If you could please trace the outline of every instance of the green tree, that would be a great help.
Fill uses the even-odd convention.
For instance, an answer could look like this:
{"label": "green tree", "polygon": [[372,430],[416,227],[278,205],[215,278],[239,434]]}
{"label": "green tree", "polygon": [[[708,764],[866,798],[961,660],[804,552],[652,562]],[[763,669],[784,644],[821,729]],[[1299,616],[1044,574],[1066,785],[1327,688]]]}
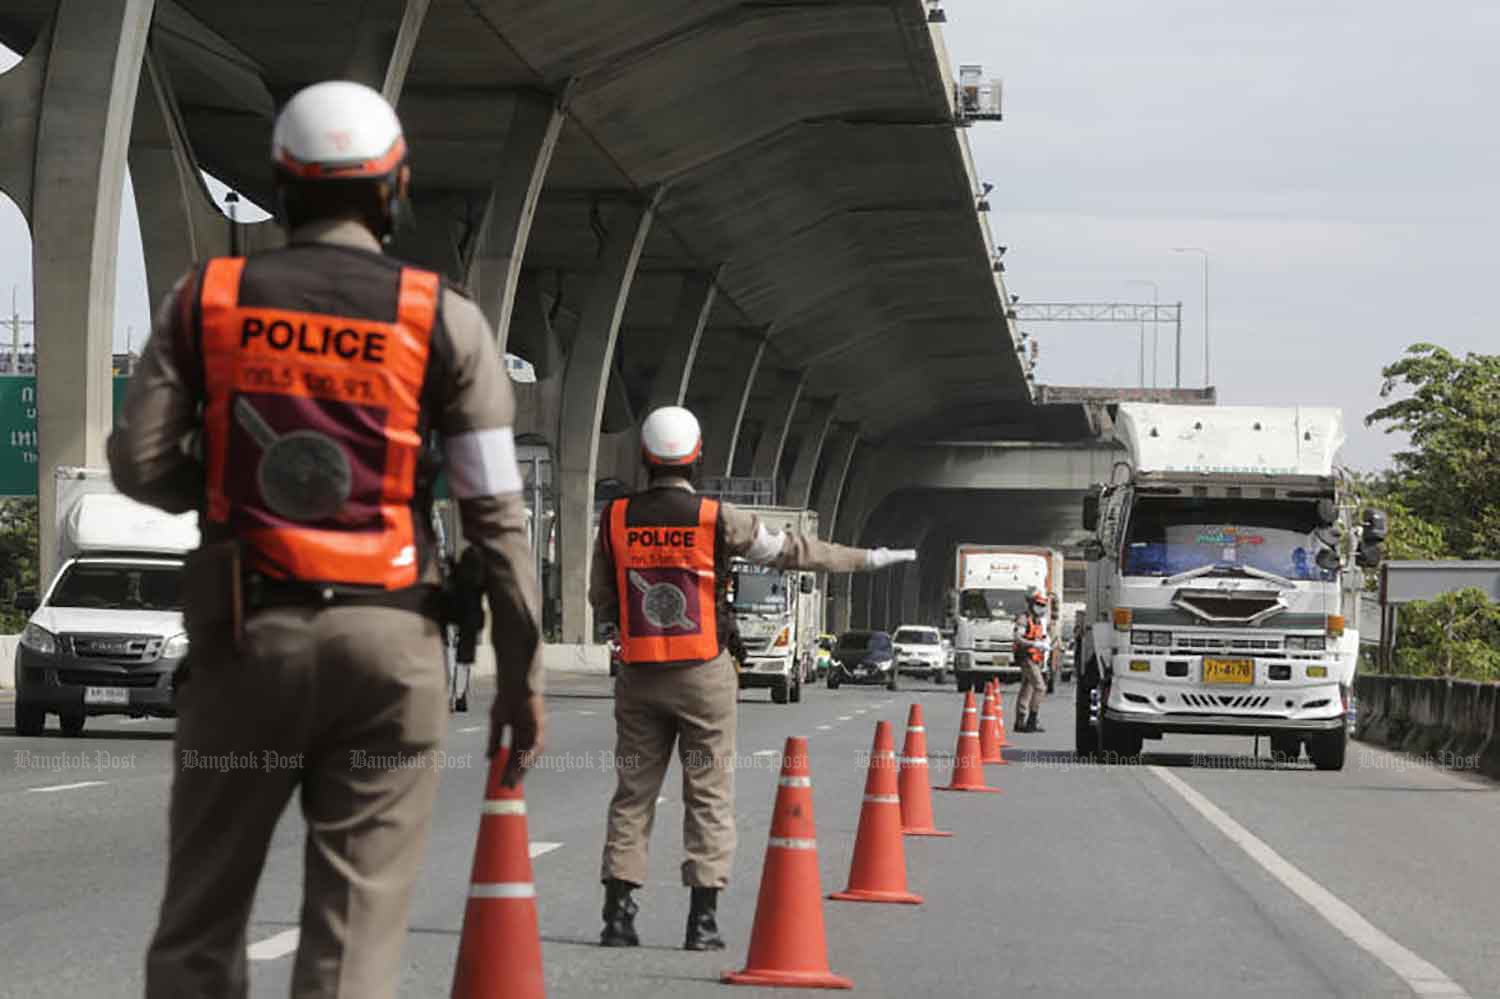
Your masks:
{"label": "green tree", "polygon": [[1407,605],[1400,610],[1396,654],[1396,672],[1413,675],[1431,675],[1487,681],[1500,680],[1500,606],[1490,601],[1486,592],[1476,588],[1470,588],[1427,601]]}
{"label": "green tree", "polygon": [[17,592],[37,589],[38,509],[36,499],[0,499],[0,633],[15,634],[25,626],[25,616],[14,611],[12,603]]}
{"label": "green tree", "polygon": [[[1409,348],[1401,359],[1383,369],[1382,399],[1392,400],[1366,417],[1367,426],[1382,425],[1387,433],[1405,432],[1412,446],[1394,456],[1395,469],[1383,485],[1393,507],[1399,506],[1403,529],[1398,535],[1397,523],[1392,523],[1391,558],[1408,541],[1414,550],[1463,558],[1494,558],[1500,551],[1500,355],[1467,354],[1462,359],[1435,345],[1420,343]],[[1443,538],[1442,550],[1433,552],[1434,529]]]}

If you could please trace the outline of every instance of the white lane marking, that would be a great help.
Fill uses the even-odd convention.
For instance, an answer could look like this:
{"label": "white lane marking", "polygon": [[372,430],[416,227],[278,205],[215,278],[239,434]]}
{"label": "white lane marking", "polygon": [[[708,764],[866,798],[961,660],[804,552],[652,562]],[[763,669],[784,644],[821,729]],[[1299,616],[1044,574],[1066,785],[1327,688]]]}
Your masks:
{"label": "white lane marking", "polygon": [[780,750],[768,749],[766,750],[757,751],[752,754],[753,757],[770,757],[779,756]]}
{"label": "white lane marking", "polygon": [[481,731],[484,726],[478,725],[473,725],[461,728],[457,730],[460,734],[466,734]]}
{"label": "white lane marking", "polygon": [[826,724],[816,726],[818,731],[830,731],[833,726]]}
{"label": "white lane marking", "polygon": [[663,796],[659,796],[657,799],[657,804],[663,804],[668,802],[667,797]]}
{"label": "white lane marking", "polygon": [[581,710],[577,712],[580,716],[592,716],[596,715],[596,712],[592,710]]}
{"label": "white lane marking", "polygon": [[248,958],[253,961],[262,961],[275,960],[296,950],[300,936],[300,929],[289,929],[248,946],[247,951]]}
{"label": "white lane marking", "polygon": [[560,842],[533,841],[529,843],[528,849],[529,857],[533,859],[558,849],[564,844]]}
{"label": "white lane marking", "polygon": [[842,722],[852,720],[852,716],[848,715],[838,716],[837,720]]}
{"label": "white lane marking", "polygon": [[78,782],[56,785],[27,788],[28,793],[48,793],[106,785],[106,781],[83,781]]}
{"label": "white lane marking", "polygon": [[1174,774],[1158,766],[1149,766],[1149,770],[1186,801],[1189,805],[1287,888],[1350,940],[1384,964],[1407,984],[1419,999],[1469,999],[1468,993],[1439,969],[1402,945],[1369,922],[1355,910],[1301,871]]}
{"label": "white lane marking", "polygon": [[857,715],[862,715],[867,713],[867,709],[860,708],[862,709],[855,709],[854,713]]}

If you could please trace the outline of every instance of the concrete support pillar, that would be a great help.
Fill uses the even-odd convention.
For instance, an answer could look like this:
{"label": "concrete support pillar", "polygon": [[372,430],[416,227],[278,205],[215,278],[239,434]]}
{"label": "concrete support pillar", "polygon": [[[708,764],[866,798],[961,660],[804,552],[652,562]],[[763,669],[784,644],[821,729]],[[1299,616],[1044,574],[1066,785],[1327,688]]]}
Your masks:
{"label": "concrete support pillar", "polygon": [[31,156],[33,164],[29,214],[32,227],[35,316],[37,324],[39,468],[41,544],[39,571],[44,582],[56,570],[56,545],[54,468],[63,465],[103,465],[112,416],[112,355],[119,225],[132,118],[153,10],[153,0],[59,0],[50,37],[29,56],[46,60],[33,146],[10,146],[9,157]]}
{"label": "concrete support pillar", "polygon": [[560,102],[540,95],[526,95],[515,100],[512,118],[484,214],[475,251],[466,268],[466,284],[482,308],[496,336],[499,350],[506,350],[525,251],[540,196],[565,118]]}
{"label": "concrete support pillar", "polygon": [[[819,518],[819,533],[825,539],[834,540],[841,497],[858,442],[857,424],[837,424],[826,445],[824,471],[814,502]],[[825,588],[829,596],[828,623],[833,630],[842,631],[849,628],[852,579],[851,574],[832,574],[827,579]]]}
{"label": "concrete support pillar", "polygon": [[726,376],[722,381],[718,401],[712,408],[704,434],[704,474],[708,476],[727,476],[732,474],[735,452],[745,411],[766,346],[764,331],[757,331],[754,337],[744,337],[727,353],[730,359]]}
{"label": "concrete support pillar", "polygon": [[432,0],[366,0],[357,14],[350,34],[353,46],[346,72],[346,77],[381,91],[387,100],[394,105],[398,102],[421,29]]}
{"label": "concrete support pillar", "polygon": [[805,385],[805,375],[799,372],[777,371],[776,375],[777,385],[752,463],[751,475],[755,477],[775,478],[778,472],[788,433]]}
{"label": "concrete support pillar", "polygon": [[812,501],[812,490],[814,479],[833,421],[836,399],[815,399],[810,402],[811,418],[797,454],[797,458],[789,479],[784,504],[795,507],[807,507]]}
{"label": "concrete support pillar", "polygon": [[562,640],[566,643],[592,643],[592,613],[587,598],[594,525],[594,493],[599,443],[599,427],[620,324],[643,247],[651,227],[660,191],[646,204],[623,206],[612,218],[598,270],[585,300],[563,375],[557,461],[559,559],[561,575]]}
{"label": "concrete support pillar", "polygon": [[647,413],[661,407],[683,405],[694,368],[703,334],[717,297],[716,273],[685,273],[667,344],[654,377],[646,409]]}

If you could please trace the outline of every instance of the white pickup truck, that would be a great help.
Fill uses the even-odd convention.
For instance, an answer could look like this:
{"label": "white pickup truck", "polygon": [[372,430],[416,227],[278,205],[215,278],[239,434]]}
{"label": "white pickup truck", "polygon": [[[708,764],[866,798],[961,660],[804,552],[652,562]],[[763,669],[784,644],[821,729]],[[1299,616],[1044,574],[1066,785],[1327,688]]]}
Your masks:
{"label": "white pickup truck", "polygon": [[181,613],[181,581],[184,556],[200,543],[196,515],[171,516],[116,493],[106,471],[64,467],[57,470],[57,507],[60,568],[42,595],[18,593],[14,606],[31,615],[17,647],[15,725],[18,735],[40,735],[48,713],[57,715],[65,735],[79,735],[91,714],[174,717],[175,672],[189,650]]}

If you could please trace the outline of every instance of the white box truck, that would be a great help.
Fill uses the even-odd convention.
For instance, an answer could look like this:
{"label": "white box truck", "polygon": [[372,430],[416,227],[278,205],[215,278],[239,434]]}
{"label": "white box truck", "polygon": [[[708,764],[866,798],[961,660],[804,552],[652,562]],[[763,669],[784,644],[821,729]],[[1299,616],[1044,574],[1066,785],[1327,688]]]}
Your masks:
{"label": "white box truck", "polygon": [[[730,606],[745,654],[739,666],[739,688],[769,688],[773,702],[780,704],[800,702],[804,684],[814,678],[818,638],[823,629],[824,606],[817,573],[758,566],[736,557],[730,563]],[[817,537],[818,517],[816,511],[789,507],[743,506],[744,510],[756,514],[769,530]]]}
{"label": "white box truck", "polygon": [[[1057,550],[1036,546],[1004,546],[960,544],[956,552],[954,586],[954,674],[958,691],[981,691],[985,683],[994,678],[1013,679],[1021,675],[1020,665],[1014,662],[1013,649],[1016,624],[1026,613],[1026,595],[1034,588],[1048,595],[1053,613],[1048,627],[1056,635],[1063,577],[1063,555]],[[1049,690],[1054,684],[1062,645],[1053,639],[1053,654],[1046,667]]]}
{"label": "white box truck", "polygon": [[1387,520],[1380,510],[1358,510],[1334,461],[1344,435],[1337,409],[1289,407],[1200,407],[1122,403],[1114,427],[1125,452],[1111,482],[1095,486],[1084,499],[1083,526],[1091,532],[1085,626],[1079,648],[1075,744],[1080,755],[1136,756],[1144,741],[1170,733],[1267,735],[1274,755],[1297,760],[1303,746],[1318,769],[1342,769],[1346,748],[1346,717],[1358,652],[1358,607],[1364,567],[1378,565]]}
{"label": "white box truck", "polygon": [[184,557],[200,543],[196,514],[174,516],[140,504],[116,492],[106,470],[59,467],[56,476],[59,569],[42,594],[17,594],[16,609],[31,614],[16,651],[15,725],[18,735],[40,735],[48,714],[58,715],[64,735],[78,735],[89,715],[175,716],[175,672],[189,650],[181,613],[181,586]]}

